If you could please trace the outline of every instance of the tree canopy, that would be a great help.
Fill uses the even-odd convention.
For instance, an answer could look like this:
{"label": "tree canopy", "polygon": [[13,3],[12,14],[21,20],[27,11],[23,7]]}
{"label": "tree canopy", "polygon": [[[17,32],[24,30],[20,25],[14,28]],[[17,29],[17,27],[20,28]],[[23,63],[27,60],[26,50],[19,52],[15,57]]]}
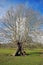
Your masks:
{"label": "tree canopy", "polygon": [[39,13],[30,8],[27,8],[23,5],[16,5],[18,6],[14,7],[13,6],[9,8],[5,15],[3,17],[2,22],[5,27],[6,28],[2,28],[2,30],[0,27],[0,29],[4,35],[4,37],[10,39],[11,42],[14,42],[18,40],[23,42],[26,41],[26,43],[29,39],[29,32],[32,30],[38,29],[41,23],[41,18]]}

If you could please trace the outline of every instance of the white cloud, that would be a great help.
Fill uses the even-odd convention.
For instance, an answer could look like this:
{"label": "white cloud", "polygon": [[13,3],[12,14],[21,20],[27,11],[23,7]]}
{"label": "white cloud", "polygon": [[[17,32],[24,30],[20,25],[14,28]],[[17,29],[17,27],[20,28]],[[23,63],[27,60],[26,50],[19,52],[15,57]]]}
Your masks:
{"label": "white cloud", "polygon": [[[36,32],[33,31],[28,35],[31,36],[33,41],[36,42],[43,43],[43,33],[42,35],[43,32],[40,31],[39,33],[38,31]],[[38,32],[38,33],[37,34],[37,32]]]}

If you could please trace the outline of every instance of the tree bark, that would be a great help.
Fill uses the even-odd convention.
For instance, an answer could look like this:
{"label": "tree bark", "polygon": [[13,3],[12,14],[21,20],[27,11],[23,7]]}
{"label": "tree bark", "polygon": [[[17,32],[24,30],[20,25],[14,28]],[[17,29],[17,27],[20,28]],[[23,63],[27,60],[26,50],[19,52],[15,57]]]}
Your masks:
{"label": "tree bark", "polygon": [[22,45],[22,43],[21,42],[17,42],[17,44],[18,48],[16,53],[15,56],[25,56],[26,54],[26,53],[23,48]]}

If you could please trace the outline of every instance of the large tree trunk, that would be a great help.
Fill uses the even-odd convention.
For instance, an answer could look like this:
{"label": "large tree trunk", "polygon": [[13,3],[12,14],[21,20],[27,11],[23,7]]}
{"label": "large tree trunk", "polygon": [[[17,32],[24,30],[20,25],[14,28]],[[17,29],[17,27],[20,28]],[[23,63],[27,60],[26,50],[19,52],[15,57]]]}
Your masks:
{"label": "large tree trunk", "polygon": [[16,53],[15,56],[25,56],[26,54],[26,53],[23,48],[22,45],[22,43],[20,42],[17,43],[18,48]]}

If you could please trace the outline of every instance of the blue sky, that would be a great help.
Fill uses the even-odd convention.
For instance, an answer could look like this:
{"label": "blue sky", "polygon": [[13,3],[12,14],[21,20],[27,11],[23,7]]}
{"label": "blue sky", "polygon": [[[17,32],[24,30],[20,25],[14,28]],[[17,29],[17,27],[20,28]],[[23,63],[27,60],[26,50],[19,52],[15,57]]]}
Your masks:
{"label": "blue sky", "polygon": [[9,6],[14,5],[15,6],[17,4],[22,4],[20,3],[25,4],[26,4],[26,6],[30,7],[37,11],[42,15],[43,15],[43,0],[0,0],[0,18],[3,14],[4,16],[4,14],[8,8]]}

